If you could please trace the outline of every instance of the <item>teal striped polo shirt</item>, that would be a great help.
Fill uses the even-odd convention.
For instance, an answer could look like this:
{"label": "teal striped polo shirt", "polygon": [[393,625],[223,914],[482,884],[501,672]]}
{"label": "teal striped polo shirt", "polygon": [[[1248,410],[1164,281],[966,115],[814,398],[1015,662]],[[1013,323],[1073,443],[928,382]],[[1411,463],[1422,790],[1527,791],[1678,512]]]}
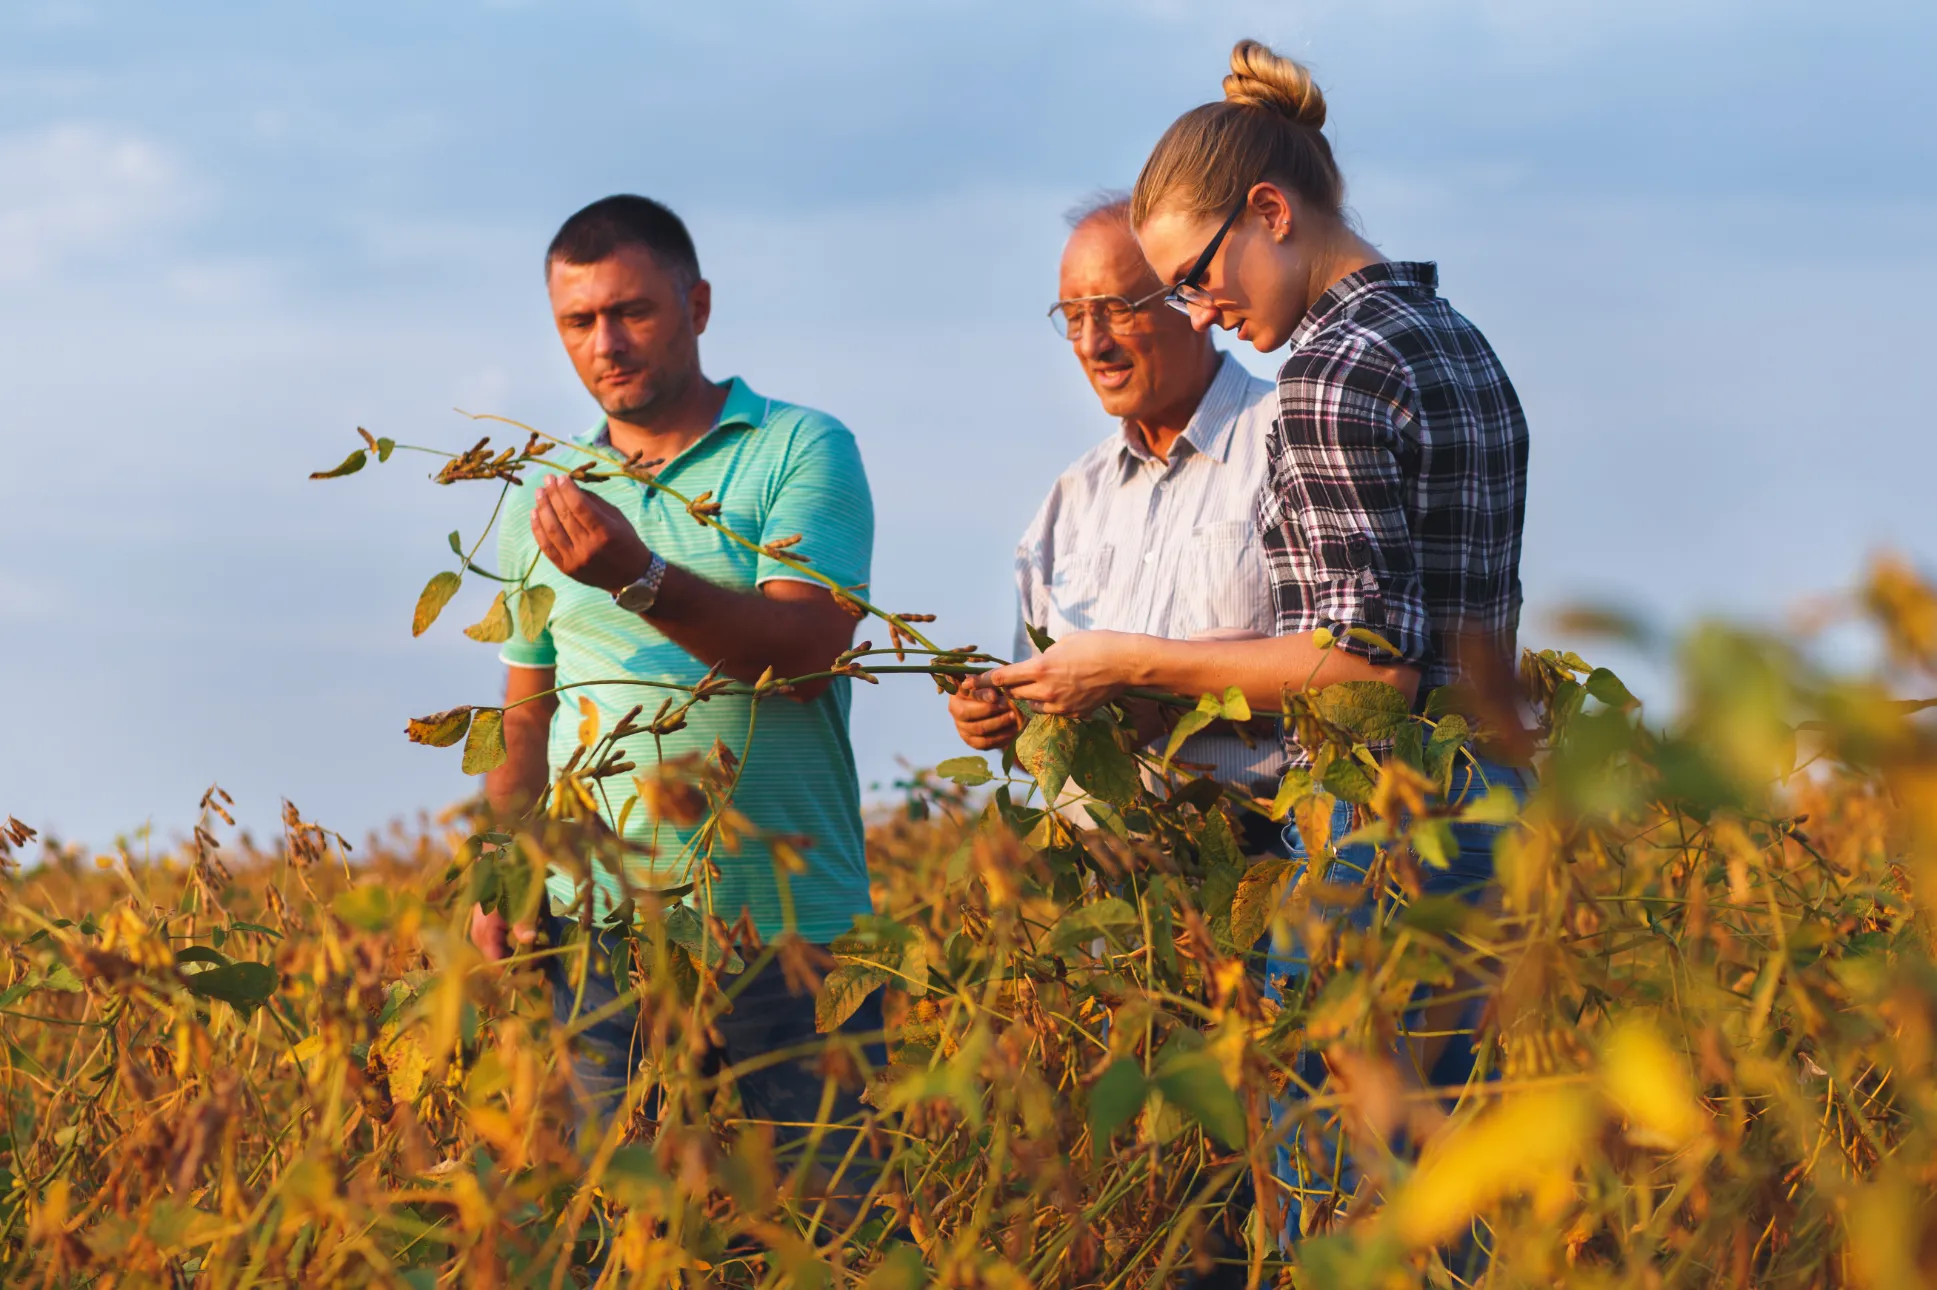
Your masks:
{"label": "teal striped polo shirt", "polygon": [[[797,931],[810,941],[827,942],[870,909],[856,768],[848,734],[852,681],[840,677],[808,703],[776,695],[756,703],[747,696],[719,696],[691,708],[685,728],[660,737],[633,735],[621,746],[641,769],[691,753],[707,755],[720,740],[744,763],[732,804],[763,832],[804,838],[807,871],[788,878]],[[724,525],[761,545],[796,534],[812,567],[851,588],[869,581],[873,528],[871,495],[854,437],[842,424],[820,412],[760,396],[735,377],[713,429],[658,470],[658,479],[691,498],[710,491]],[[531,582],[551,585],[557,598],[546,629],[535,642],[515,631],[501,655],[509,666],[554,667],[559,685],[613,677],[695,683],[707,670],[646,620],[619,608],[607,593],[564,577],[539,551],[529,525],[539,471],[506,501],[500,534],[501,571],[514,578],[536,562]],[[756,838],[712,855],[720,877],[707,882],[692,850],[694,831],[654,817],[637,795],[630,777],[607,778],[600,814],[653,853],[634,860],[628,877],[654,889],[698,882],[687,902],[733,923],[746,908],[765,938],[785,929],[783,901],[769,846]],[[584,485],[623,512],[652,549],[683,570],[742,593],[774,579],[805,580],[785,565],[747,550],[692,518],[681,503],[638,481],[619,477]],[[597,686],[565,693],[551,727],[548,758],[554,775],[578,747],[579,695],[592,696],[605,732],[632,706],[643,702],[648,720],[667,693],[631,686]],[[554,872],[548,889],[561,906],[574,896],[569,878]],[[561,447],[548,458],[568,470],[590,455]],[[576,441],[587,447],[605,442],[604,423]]]}

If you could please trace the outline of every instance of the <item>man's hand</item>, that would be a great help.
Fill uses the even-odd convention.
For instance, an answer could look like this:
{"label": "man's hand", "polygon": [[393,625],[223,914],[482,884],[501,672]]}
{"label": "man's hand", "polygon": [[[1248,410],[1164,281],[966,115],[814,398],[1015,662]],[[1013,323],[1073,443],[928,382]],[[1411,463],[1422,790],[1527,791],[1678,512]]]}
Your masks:
{"label": "man's hand", "polygon": [[979,678],[964,678],[956,692],[950,696],[948,708],[959,735],[970,747],[983,751],[997,750],[1009,744],[1020,732],[1023,725],[1020,715],[1005,695],[998,690],[980,687]]}
{"label": "man's hand", "polygon": [[1083,631],[1065,635],[1038,657],[991,670],[980,678],[981,685],[998,687],[1049,715],[1082,717],[1116,698],[1129,684],[1139,645],[1150,638],[1128,633],[1105,631]]}
{"label": "man's hand", "polygon": [[521,946],[527,946],[535,940],[535,929],[529,924],[510,925],[503,915],[494,911],[488,912],[480,905],[474,905],[470,926],[470,939],[486,959],[495,962],[509,957],[512,951],[510,942],[514,940]]}
{"label": "man's hand", "polygon": [[551,475],[540,482],[532,514],[532,532],[542,552],[561,572],[578,582],[614,593],[644,576],[652,554],[635,529],[615,507],[561,475]]}

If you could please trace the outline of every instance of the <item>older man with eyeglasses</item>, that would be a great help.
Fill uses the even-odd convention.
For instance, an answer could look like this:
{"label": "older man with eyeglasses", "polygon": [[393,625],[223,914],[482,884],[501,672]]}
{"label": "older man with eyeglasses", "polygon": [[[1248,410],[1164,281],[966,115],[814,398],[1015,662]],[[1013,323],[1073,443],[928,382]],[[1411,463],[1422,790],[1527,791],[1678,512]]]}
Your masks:
{"label": "older man with eyeglasses", "polygon": [[[1185,639],[1247,638],[1271,633],[1274,619],[1269,577],[1255,516],[1266,470],[1266,436],[1277,407],[1274,386],[1253,376],[1163,300],[1168,289],[1149,267],[1130,229],[1127,198],[1108,197],[1073,211],[1050,322],[1068,342],[1105,411],[1120,420],[1119,429],[1076,461],[1055,482],[1016,550],[1020,618],[1015,648],[1018,659],[1035,653],[1026,626],[1051,635],[1101,628]],[[1178,757],[1236,785],[1272,793],[1286,755],[1274,730],[1246,740],[1235,729],[1214,727],[1187,740]],[[1002,748],[1021,731],[1018,713],[998,691],[965,686],[949,703],[959,734],[972,748]],[[1278,829],[1247,812],[1247,851],[1272,850]]]}

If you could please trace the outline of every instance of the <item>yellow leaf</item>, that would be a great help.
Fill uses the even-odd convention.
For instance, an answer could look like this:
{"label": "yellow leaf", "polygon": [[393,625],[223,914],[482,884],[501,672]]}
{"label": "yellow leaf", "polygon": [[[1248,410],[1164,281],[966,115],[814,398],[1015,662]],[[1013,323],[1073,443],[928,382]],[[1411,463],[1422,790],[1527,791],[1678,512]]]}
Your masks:
{"label": "yellow leaf", "polygon": [[1925,1190],[1893,1169],[1873,1182],[1855,1189],[1842,1209],[1850,1228],[1848,1247],[1856,1284],[1887,1290],[1930,1283],[1925,1259],[1920,1258],[1933,1215],[1921,1194]]}
{"label": "yellow leaf", "polygon": [[1252,718],[1252,711],[1242,690],[1236,686],[1231,686],[1225,691],[1222,702],[1222,714],[1226,719],[1236,722],[1249,722]]}
{"label": "yellow leaf", "polygon": [[1630,1123],[1629,1137],[1645,1145],[1672,1147],[1684,1144],[1701,1130],[1704,1118],[1698,1106],[1685,1060],[1673,1051],[1657,1031],[1644,1020],[1632,1018],[1622,1022],[1609,1038],[1604,1049],[1602,1080],[1605,1092]]}
{"label": "yellow leaf", "polygon": [[463,630],[466,636],[480,642],[496,643],[509,640],[512,629],[512,621],[504,593],[500,591],[496,595],[490,605],[484,618]]}
{"label": "yellow leaf", "polygon": [[598,740],[600,727],[600,715],[597,707],[591,696],[580,696],[578,703],[581,719],[578,731],[578,740],[581,745],[589,748]]}
{"label": "yellow leaf", "polygon": [[1438,1244],[1455,1237],[1477,1215],[1502,1198],[1541,1187],[1557,1175],[1571,1175],[1595,1123],[1591,1099],[1578,1089],[1555,1089],[1511,1099],[1431,1143],[1418,1169],[1393,1202],[1390,1212],[1400,1237],[1414,1246]]}
{"label": "yellow leaf", "polygon": [[382,1052],[387,1066],[388,1085],[393,1100],[399,1103],[413,1103],[423,1090],[431,1062],[414,1032],[406,1031],[384,1039]]}

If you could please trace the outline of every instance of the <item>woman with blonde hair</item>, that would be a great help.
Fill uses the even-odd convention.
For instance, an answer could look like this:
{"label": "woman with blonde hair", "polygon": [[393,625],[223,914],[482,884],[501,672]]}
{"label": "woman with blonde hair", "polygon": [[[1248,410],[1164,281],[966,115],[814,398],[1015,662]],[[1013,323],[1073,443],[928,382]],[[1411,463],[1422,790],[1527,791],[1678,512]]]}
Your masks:
{"label": "woman with blonde hair", "polygon": [[[1266,352],[1284,349],[1259,522],[1272,574],[1276,635],[1264,639],[1183,641],[1099,630],[1066,635],[1037,657],[992,671],[982,679],[1050,714],[1084,715],[1135,685],[1192,696],[1240,685],[1255,710],[1278,711],[1283,687],[1360,680],[1388,681],[1420,704],[1431,690],[1512,658],[1521,603],[1519,574],[1528,446],[1527,428],[1515,391],[1485,337],[1438,294],[1434,264],[1386,260],[1343,213],[1343,182],[1323,128],[1326,101],[1306,68],[1251,40],[1235,47],[1222,100],[1187,111],[1161,137],[1136,181],[1130,217],[1146,257],[1170,290],[1166,300],[1202,331],[1216,325]],[[1495,826],[1459,824],[1459,855],[1448,868],[1426,870],[1426,890],[1474,898],[1491,878]],[[1473,1045],[1468,1038],[1411,1047],[1420,1076],[1436,1084],[1463,1083],[1474,1067]],[[1454,774],[1455,796],[1498,782],[1520,792],[1520,773],[1480,758]],[[1369,845],[1341,847],[1325,876],[1333,884],[1361,881],[1373,859]],[[1303,968],[1295,945],[1271,956],[1272,982]],[[1352,831],[1351,807],[1341,801],[1331,837]],[[1293,825],[1285,837],[1296,859],[1307,858]],[[1427,1031],[1454,1030],[1441,1007]],[[1293,745],[1292,765],[1309,765],[1311,752]]]}
{"label": "woman with blonde hair", "polygon": [[[1277,710],[1283,685],[1365,679],[1388,681],[1418,700],[1470,669],[1473,650],[1511,657],[1522,599],[1518,577],[1529,437],[1516,393],[1482,333],[1436,294],[1437,271],[1432,263],[1388,261],[1354,229],[1342,210],[1343,182],[1325,134],[1326,102],[1306,68],[1251,40],[1234,49],[1223,100],[1187,111],[1161,137],[1134,186],[1131,218],[1146,257],[1171,289],[1167,299],[1200,329],[1230,329],[1262,351],[1288,350],[1278,376],[1280,412],[1270,443],[1271,475],[1259,516],[1273,570],[1277,635],[1263,640],[1183,641],[1112,632],[1071,633],[1039,657],[993,671],[984,679],[1052,714],[1083,715],[1135,685],[1193,695],[1240,685],[1255,708]],[[1398,652],[1343,634],[1350,627],[1366,627]],[[1319,626],[1340,638],[1328,651],[1312,640]]]}

